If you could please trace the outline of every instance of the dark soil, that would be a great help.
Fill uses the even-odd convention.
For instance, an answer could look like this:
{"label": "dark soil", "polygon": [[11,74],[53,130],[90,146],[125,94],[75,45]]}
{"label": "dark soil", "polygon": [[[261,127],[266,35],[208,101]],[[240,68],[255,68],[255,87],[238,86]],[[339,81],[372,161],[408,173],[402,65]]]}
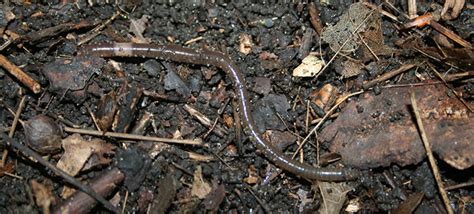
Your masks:
{"label": "dark soil", "polygon": [[[154,142],[129,142],[117,138],[99,137],[117,147],[109,158],[112,162],[80,172],[75,178],[86,184],[113,168],[118,167],[125,175],[125,180],[108,196],[116,206],[125,207],[125,213],[168,212],[271,213],[314,213],[325,205],[317,184],[283,171],[279,174],[278,169],[261,154],[245,133],[245,127],[236,126],[232,84],[222,71],[212,66],[200,66],[138,58],[115,58],[121,69],[112,66],[109,59],[101,60],[86,58],[73,65],[82,35],[90,35],[95,26],[103,23],[118,11],[123,12],[86,44],[136,41],[139,36],[129,30],[130,21],[147,16],[148,22],[142,36],[156,44],[177,44],[193,48],[217,50],[228,54],[244,73],[251,96],[257,125],[261,131],[272,130],[281,134],[276,137],[288,156],[298,148],[294,134],[306,137],[307,100],[311,100],[313,92],[329,82],[338,89],[338,96],[360,90],[362,83],[396,67],[394,63],[429,61],[418,53],[395,45],[397,41],[416,33],[410,30],[400,31],[395,28],[398,24],[382,16],[383,37],[386,45],[398,50],[396,54],[380,57],[390,65],[381,69],[370,69],[374,60],[366,60],[361,74],[347,78],[341,78],[336,65],[347,58],[360,58],[355,53],[340,57],[317,78],[292,77],[291,73],[311,51],[321,53],[327,62],[334,54],[326,43],[321,42],[316,32],[309,40],[305,35],[312,27],[307,3],[272,4],[268,3],[200,3],[201,1],[158,1],[129,0],[121,4],[99,3],[92,6],[83,1],[68,3],[53,0],[46,3],[10,3],[10,10],[17,17],[1,27],[22,36],[0,52],[40,83],[45,92],[34,94],[5,70],[0,69],[0,128],[2,135],[7,135],[14,118],[8,109],[16,111],[23,95],[26,95],[26,104],[20,116],[21,121],[26,121],[41,113],[47,115],[63,126],[76,125],[81,128],[97,130],[90,113],[97,111],[100,99],[110,92],[151,91],[166,96],[163,100],[143,93],[122,122],[128,127],[119,130],[128,133],[144,115],[151,114],[151,120],[138,134],[168,138],[178,135],[185,139],[202,138],[207,147],[172,144],[157,150]],[[426,158],[422,162],[401,167],[396,165],[363,170],[363,177],[355,181],[344,182],[349,190],[342,203],[342,211],[355,202],[360,213],[388,212],[399,207],[416,193],[423,193],[424,197],[412,207],[415,213],[442,213],[446,212],[429,164]],[[33,180],[45,185],[54,199],[51,206],[52,211],[62,204],[61,192],[68,183],[40,164],[30,160],[19,151],[10,150],[6,163],[14,166],[10,173],[24,178],[20,179],[3,174],[0,178],[0,213],[37,213],[44,212],[38,201],[39,195],[31,188]],[[473,185],[447,191],[455,213],[473,213]],[[437,161],[446,187],[472,182],[473,169],[457,170],[442,160]],[[324,25],[337,23],[352,1],[341,1],[328,6],[315,5],[320,12],[320,21]],[[465,9],[457,20],[441,22],[472,43],[472,25],[467,24],[472,17],[472,9]],[[323,158],[328,155],[331,142],[318,143],[313,139],[304,148],[304,162],[316,165],[318,154]],[[202,178],[213,190],[202,200],[192,194],[192,188],[198,167],[202,168]],[[43,68],[51,68],[53,64],[71,72],[72,76],[61,80],[66,86],[60,87],[49,80]],[[429,70],[429,66],[422,66],[381,84],[420,82],[416,75]],[[184,104],[189,104],[211,120],[221,132],[211,131],[185,110]],[[36,39],[30,36],[38,31],[68,23],[76,25],[83,20],[86,24]],[[473,103],[472,80],[453,86],[462,92],[467,102]],[[242,33],[250,36],[253,43],[247,56],[238,50]],[[13,137],[15,141],[25,143],[25,129],[19,123]],[[67,85],[71,78],[81,78],[87,89],[78,85],[74,90]],[[62,152],[42,155],[56,165]],[[189,152],[212,157],[212,161],[197,161]],[[425,2],[418,7],[419,14],[429,11],[429,3]],[[262,60],[262,52],[275,54],[278,59]],[[445,64],[432,61],[443,74],[449,69]],[[338,160],[324,167],[339,167],[345,165],[344,161]],[[89,212],[109,212],[100,204]],[[315,110],[309,115],[313,120],[322,115]],[[395,5],[400,11],[406,11],[406,5]],[[429,36],[425,36],[426,44],[434,45]],[[425,78],[437,80],[433,74],[426,74]],[[188,44],[184,43],[199,37],[203,38]],[[364,93],[377,93],[377,87]],[[430,30],[424,28],[418,30],[431,34]],[[65,138],[72,134],[64,132],[61,137]],[[330,118],[322,128],[332,122]],[[8,149],[4,142],[1,149]],[[83,135],[87,140],[93,137]]]}

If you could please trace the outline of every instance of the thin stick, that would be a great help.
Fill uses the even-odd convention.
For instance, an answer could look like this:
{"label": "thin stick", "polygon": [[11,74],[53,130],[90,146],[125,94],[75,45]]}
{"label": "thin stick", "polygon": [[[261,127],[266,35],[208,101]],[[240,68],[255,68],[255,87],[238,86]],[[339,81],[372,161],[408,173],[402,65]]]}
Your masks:
{"label": "thin stick", "polygon": [[449,214],[453,214],[453,211],[450,205],[449,199],[446,192],[444,188],[444,185],[440,175],[439,170],[437,166],[427,137],[424,128],[418,109],[415,94],[413,91],[411,94],[411,102],[416,119],[416,122],[418,126],[423,143],[428,157],[429,162],[431,167],[436,181],[438,186],[439,191],[443,200],[446,209],[448,213]]}
{"label": "thin stick", "polygon": [[[14,119],[9,132],[8,137],[12,139],[18,123],[20,115],[25,105],[26,97],[27,96],[23,96],[20,101],[20,103],[15,114],[14,115]],[[3,154],[1,162],[1,167],[4,167],[7,159],[8,153],[8,149],[3,150]]]}
{"label": "thin stick", "polygon": [[123,202],[123,206],[121,212],[123,214],[125,213],[125,210],[127,203],[129,195],[129,191],[127,190],[125,193],[124,201]]}
{"label": "thin stick", "polygon": [[119,16],[121,13],[120,11],[116,11],[110,18],[101,24],[96,27],[91,31],[92,33],[81,36],[79,42],[78,41],[78,46],[79,46],[88,42],[101,33],[102,28],[103,29]]}
{"label": "thin stick", "polygon": [[415,50],[427,57],[440,63],[442,63],[452,67],[461,71],[462,71],[464,70],[459,67],[453,64],[446,61],[447,60],[442,60],[437,58],[434,56],[430,55],[419,49],[415,47],[414,48]]}
{"label": "thin stick", "polygon": [[319,12],[314,2],[312,0],[308,6],[310,18],[310,21],[318,36],[320,36],[323,30],[323,27],[319,18]]}
{"label": "thin stick", "polygon": [[3,172],[3,174],[4,174],[11,177],[16,178],[20,180],[23,180],[24,178],[18,175],[12,174],[7,172]]}
{"label": "thin stick", "polygon": [[73,177],[64,171],[58,168],[41,157],[40,155],[29,148],[15,141],[11,138],[7,138],[7,143],[14,148],[21,152],[26,156],[32,157],[33,159],[49,169],[72,185],[79,189],[81,191],[87,194],[102,204],[106,208],[111,211],[117,214],[118,211],[111,203],[101,196],[94,191],[91,187],[84,185]]}
{"label": "thin stick", "polygon": [[200,36],[189,40],[184,43],[185,45],[189,45],[190,44],[198,41],[204,39],[204,37]]}
{"label": "thin stick", "polygon": [[202,145],[202,141],[200,139],[188,140],[175,139],[147,136],[132,134],[123,133],[111,132],[106,132],[104,133],[101,131],[82,129],[73,128],[69,127],[64,127],[64,131],[72,133],[76,133],[89,135],[100,136],[114,137],[118,138],[134,140],[143,141],[163,142],[166,143],[182,144],[193,145]]}
{"label": "thin stick", "polygon": [[213,128],[212,129],[213,123],[208,117],[192,107],[191,105],[185,104],[184,107],[185,110],[191,115],[195,118],[202,124],[209,128],[213,132],[220,137],[223,137],[227,135],[227,130],[220,126],[217,126]]}
{"label": "thin stick", "polygon": [[434,73],[444,84],[447,88],[451,90],[456,97],[463,103],[466,108],[472,112],[474,112],[474,111],[470,106],[468,103],[466,103],[459,93],[450,86],[437,70],[430,64],[428,64],[428,65]]}
{"label": "thin stick", "polygon": [[358,33],[357,34],[357,35],[362,43],[363,43],[372,55],[373,55],[376,60],[376,61],[380,61],[380,59],[372,49],[365,41],[363,37]]}
{"label": "thin stick", "polygon": [[87,108],[88,112],[90,115],[94,123],[94,124],[98,131],[102,131],[100,125],[99,127],[98,122],[96,116],[92,111],[90,107],[86,105],[86,110]]}
{"label": "thin stick", "polygon": [[394,15],[373,4],[368,2],[363,2],[363,4],[371,9],[375,9],[376,10],[381,14],[397,22],[398,24],[399,22],[398,18]]}
{"label": "thin stick", "polygon": [[461,188],[472,186],[474,186],[474,181],[470,181],[472,182],[467,182],[463,183],[450,186],[445,187],[446,192],[447,191],[456,189]]}
{"label": "thin stick", "polygon": [[331,108],[324,116],[321,120],[308,134],[301,143],[298,148],[294,153],[292,157],[293,158],[295,158],[296,154],[300,151],[312,134],[316,132],[316,131],[323,123],[332,113],[332,112],[336,110],[338,106],[344,102],[349,98],[356,95],[361,94],[365,91],[362,90],[360,91],[349,94],[344,97]]}
{"label": "thin stick", "polygon": [[431,20],[430,22],[430,26],[434,28],[434,29],[462,46],[466,48],[471,48],[473,47],[470,42],[469,42],[465,40],[455,33],[447,28],[446,28],[438,23],[434,20]]}
{"label": "thin stick", "polygon": [[416,66],[416,64],[405,64],[395,69],[385,73],[379,77],[364,84],[363,85],[362,87],[366,90],[380,82],[383,82],[392,78],[395,77],[395,76],[407,71]]}
{"label": "thin stick", "polygon": [[4,56],[0,53],[0,66],[4,68],[9,73],[14,76],[22,83],[32,91],[36,94],[40,92],[41,92],[41,87],[39,83],[37,82],[26,73],[24,72],[17,66],[11,62]]}
{"label": "thin stick", "polygon": [[408,0],[408,15],[410,19],[416,18],[417,16],[417,9],[416,0]]}

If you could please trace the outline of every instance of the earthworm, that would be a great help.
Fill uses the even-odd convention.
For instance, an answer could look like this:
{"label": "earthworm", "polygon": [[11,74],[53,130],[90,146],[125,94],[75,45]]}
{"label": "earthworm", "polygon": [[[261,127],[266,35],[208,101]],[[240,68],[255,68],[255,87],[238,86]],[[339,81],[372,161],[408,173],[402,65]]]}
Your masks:
{"label": "earthworm", "polygon": [[175,45],[133,44],[135,43],[116,43],[112,44],[85,45],[78,55],[91,55],[105,58],[118,57],[127,57],[150,58],[183,63],[203,65],[213,65],[225,71],[231,79],[239,101],[239,109],[244,124],[251,140],[255,142],[258,149],[261,150],[265,157],[279,167],[294,174],[311,180],[340,181],[356,179],[360,175],[360,171],[353,169],[346,168],[340,169],[329,169],[317,168],[304,163],[301,163],[286,156],[270,143],[265,141],[262,137],[261,133],[258,131],[254,121],[249,103],[249,97],[243,75],[240,70],[228,56],[220,52],[207,50],[198,50]]}

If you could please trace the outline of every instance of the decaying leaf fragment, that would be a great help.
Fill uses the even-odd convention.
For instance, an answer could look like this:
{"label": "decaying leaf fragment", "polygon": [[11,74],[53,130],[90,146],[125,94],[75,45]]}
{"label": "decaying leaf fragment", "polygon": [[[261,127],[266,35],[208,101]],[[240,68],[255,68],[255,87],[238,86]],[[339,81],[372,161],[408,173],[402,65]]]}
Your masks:
{"label": "decaying leaf fragment", "polygon": [[303,59],[301,64],[293,70],[293,74],[292,75],[296,77],[312,77],[318,74],[321,70],[325,64],[325,62],[319,58],[319,57],[312,53],[311,53]]}
{"label": "decaying leaf fragment", "polygon": [[212,188],[210,184],[204,180],[204,179],[202,176],[202,170],[201,166],[197,166],[197,167],[194,173],[194,181],[192,187],[191,193],[193,196],[197,196],[200,199],[204,199],[210,192]]}
{"label": "decaying leaf fragment", "polygon": [[100,139],[96,138],[90,140],[86,140],[78,134],[75,134],[63,139],[62,144],[65,152],[61,158],[58,162],[57,167],[63,170],[69,174],[73,176],[77,175],[83,168],[88,169],[94,166],[100,165],[104,165],[109,163],[112,161],[107,156],[114,153],[115,146],[111,144],[106,143]]}
{"label": "decaying leaf fragment", "polygon": [[239,51],[244,54],[247,55],[252,51],[253,44],[251,36],[248,34],[242,33],[241,32],[240,37]]}
{"label": "decaying leaf fragment", "polygon": [[44,213],[50,213],[50,206],[55,204],[56,203],[56,199],[53,194],[52,191],[52,185],[47,185],[40,183],[37,181],[33,179],[31,182],[31,188],[33,192],[35,199],[36,204],[40,207],[42,208]]}

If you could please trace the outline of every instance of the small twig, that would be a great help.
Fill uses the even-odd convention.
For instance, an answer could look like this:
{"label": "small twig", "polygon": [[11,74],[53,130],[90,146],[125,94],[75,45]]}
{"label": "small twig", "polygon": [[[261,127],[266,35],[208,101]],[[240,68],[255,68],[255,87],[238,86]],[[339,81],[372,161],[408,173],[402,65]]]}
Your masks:
{"label": "small twig", "polygon": [[470,42],[467,41],[463,39],[452,31],[439,24],[439,23],[434,20],[431,20],[430,22],[430,26],[440,33],[451,39],[460,45],[466,48],[473,48],[473,47]]}
{"label": "small twig", "polygon": [[41,87],[39,83],[37,82],[26,73],[24,72],[17,66],[8,60],[4,55],[0,54],[0,66],[2,66],[9,73],[14,76],[22,83],[32,91],[36,94],[40,92],[41,92]]}
{"label": "small twig", "polygon": [[317,132],[316,131],[323,123],[332,113],[332,112],[336,110],[338,106],[344,102],[349,98],[356,95],[361,94],[365,91],[362,90],[360,91],[349,94],[344,97],[331,108],[324,116],[321,120],[308,134],[301,143],[298,148],[294,153],[292,157],[293,158],[295,157],[305,144],[313,133]]}
{"label": "small twig", "polygon": [[[309,123],[312,125],[319,123],[322,119],[323,118],[318,118],[313,120]],[[339,116],[339,113],[337,112],[331,115],[330,116],[329,118],[331,119],[335,118]]]}
{"label": "small twig", "polygon": [[[124,179],[125,177],[124,173],[117,168],[114,168],[102,174],[96,179],[91,182],[90,187],[88,185],[87,187],[92,189],[102,196],[106,197],[111,194]],[[82,192],[76,191],[73,195],[69,197],[58,206],[54,212],[55,214],[70,213],[86,213],[94,207],[95,201],[88,195]],[[114,207],[114,213],[119,213],[120,211]]]}
{"label": "small twig", "polygon": [[120,11],[116,11],[116,13],[112,15],[109,19],[104,22],[96,27],[91,31],[92,33],[86,35],[80,38],[80,42],[79,40],[78,45],[79,46],[88,42],[95,37],[100,34],[101,30],[103,29],[120,15],[121,15],[121,13]]}
{"label": "small twig", "polygon": [[242,128],[241,121],[240,112],[237,111],[238,107],[237,101],[234,99],[232,99],[231,103],[232,105],[234,122],[235,126],[235,144],[238,150],[238,153],[241,154],[243,153],[242,136]]}
{"label": "small twig", "polygon": [[[195,118],[202,124],[209,128],[210,128],[214,125],[213,124],[209,118],[195,109],[191,107],[192,106],[186,104],[185,106],[184,104],[184,109],[191,115]],[[223,136],[227,135],[227,130],[219,126],[217,126],[211,130],[220,137],[225,137]]]}
{"label": "small twig", "polygon": [[174,162],[171,162],[171,163],[176,169],[180,170],[186,174],[190,176],[193,176],[194,174],[182,166]]}
{"label": "small twig", "polygon": [[365,41],[363,37],[358,33],[356,33],[360,40],[369,51],[374,57],[377,60],[375,61],[380,61],[380,59],[375,53],[372,49]]}
{"label": "small twig", "polygon": [[174,102],[187,102],[187,100],[183,97],[174,96],[170,96],[165,94],[160,94],[154,91],[144,90],[143,89],[143,94],[150,97],[157,99],[159,99]]}
{"label": "small twig", "polygon": [[395,11],[403,16],[408,19],[409,19],[409,16],[405,13],[404,13],[401,11],[396,7],[389,1],[388,0],[384,0],[384,3],[383,4],[388,6],[391,9]]}
{"label": "small twig", "polygon": [[186,153],[188,154],[189,158],[195,161],[209,162],[209,161],[213,160],[213,157],[212,156],[204,155],[198,153],[187,151]]}
{"label": "small twig", "polygon": [[121,212],[123,214],[125,213],[125,211],[129,195],[129,191],[128,190],[125,192],[125,196],[123,202],[123,206]]}
{"label": "small twig", "polygon": [[421,27],[425,27],[423,26],[429,25],[437,31],[442,34],[449,38],[460,45],[466,48],[472,48],[472,47],[471,43],[463,39],[458,35],[452,31],[436,22],[435,18],[431,13],[427,13],[405,24],[404,23],[404,28]]}
{"label": "small twig", "polygon": [[294,131],[290,130],[289,126],[288,125],[283,118],[278,112],[275,112],[280,121],[282,122],[285,127],[285,128],[287,131],[288,132],[296,137],[300,139],[304,139],[303,137],[298,134]]}
{"label": "small twig", "polygon": [[13,39],[9,38],[7,41],[0,46],[0,51],[5,50],[3,49],[7,48],[11,43],[12,45]]}
{"label": "small twig", "polygon": [[212,131],[213,131],[217,124],[219,118],[217,117],[214,122],[213,124],[205,134],[203,137],[203,139],[206,139]]}
{"label": "small twig", "polygon": [[461,188],[472,186],[474,186],[474,181],[469,181],[471,182],[467,182],[459,184],[449,186],[445,187],[446,192],[447,191],[456,189]]}
{"label": "small twig", "polygon": [[252,194],[263,209],[265,213],[272,213],[265,203],[258,197],[257,196],[253,191],[248,185],[245,185],[245,187],[247,190],[248,191]]}
{"label": "small twig", "polygon": [[447,65],[457,69],[460,70],[464,70],[455,65],[446,61],[447,60],[442,60],[437,58],[434,56],[430,55],[419,49],[415,47],[414,48],[414,49],[427,57],[436,61]]}
{"label": "small twig", "polygon": [[216,157],[225,165],[231,170],[233,171],[236,170],[236,169],[228,164],[220,155],[213,151],[209,149],[210,152]]}
{"label": "small twig", "polygon": [[[20,103],[15,114],[14,115],[14,119],[9,131],[8,137],[11,138],[13,138],[14,133],[16,129],[17,125],[19,121],[19,118],[24,107],[26,102],[26,96],[23,96],[20,101]],[[5,164],[7,160],[8,153],[8,149],[3,150],[3,154],[0,167],[5,167]]]}
{"label": "small twig", "polygon": [[397,22],[397,23],[399,22],[398,18],[394,15],[373,4],[369,2],[363,2],[363,4],[371,9],[375,9],[376,10],[381,14]]}
{"label": "small twig", "polygon": [[306,109],[305,125],[305,133],[307,133],[309,129],[309,125],[310,111],[310,102],[312,101],[308,100],[307,102]]}
{"label": "small twig", "polygon": [[468,103],[467,104],[458,93],[458,92],[451,87],[450,86],[441,75],[436,69],[429,64],[430,65],[428,65],[435,74],[444,84],[447,88],[451,90],[456,97],[463,103],[466,108],[472,112],[474,112],[473,110]]}
{"label": "small twig", "polygon": [[392,88],[409,87],[419,87],[429,85],[444,84],[440,81],[436,81],[438,82],[429,82],[417,83],[401,84],[389,85],[381,86],[381,88]]}
{"label": "small twig", "polygon": [[404,64],[398,68],[385,73],[379,77],[364,84],[363,85],[362,87],[366,90],[376,85],[377,83],[386,81],[387,80],[393,78],[393,77],[411,69],[412,68],[416,66],[416,64]]}
{"label": "small twig", "polygon": [[180,144],[195,145],[202,145],[202,141],[200,139],[188,140],[175,139],[147,136],[132,134],[123,133],[111,132],[105,132],[93,130],[81,129],[74,128],[68,127],[64,127],[64,131],[72,133],[76,133],[89,135],[100,136],[112,137],[132,140],[143,141],[161,142],[168,143]]}
{"label": "small twig", "polygon": [[184,43],[184,45],[188,45],[192,43],[196,42],[203,39],[205,37],[200,36],[189,40]]}
{"label": "small twig", "polygon": [[224,113],[225,109],[229,103],[231,99],[232,98],[227,98],[218,110],[217,112],[220,116]]}
{"label": "small twig", "polygon": [[448,213],[449,214],[453,214],[453,211],[450,205],[449,199],[446,192],[444,188],[444,185],[440,175],[439,170],[436,164],[436,161],[432,153],[431,147],[428,141],[421,118],[419,113],[418,110],[415,93],[413,91],[411,94],[411,102],[414,113],[419,130],[428,158],[431,167],[440,192],[442,198],[446,209]]}
{"label": "small twig", "polygon": [[416,0],[408,0],[408,15],[410,19],[416,18],[417,16],[417,9]]}
{"label": "small twig", "polygon": [[98,131],[102,131],[100,125],[98,123],[96,116],[89,106],[85,105],[87,106],[85,106],[88,111],[88,112],[92,119],[94,123],[94,124]]}
{"label": "small twig", "polygon": [[62,170],[58,168],[41,157],[40,155],[29,148],[15,141],[11,138],[7,138],[6,140],[9,145],[14,148],[21,152],[26,156],[32,157],[33,159],[49,169],[69,183],[77,188],[81,191],[87,194],[92,197],[96,200],[100,202],[104,207],[113,212],[117,213],[118,211],[111,203],[101,196],[94,191],[91,187],[84,185],[73,177],[68,174]]}
{"label": "small twig", "polygon": [[20,176],[7,172],[1,172],[4,174],[11,177],[16,178],[20,180],[23,180],[24,178]]}
{"label": "small twig", "polygon": [[312,0],[308,6],[310,18],[310,21],[317,34],[320,36],[323,30],[323,27],[319,18],[319,12],[316,6]]}

